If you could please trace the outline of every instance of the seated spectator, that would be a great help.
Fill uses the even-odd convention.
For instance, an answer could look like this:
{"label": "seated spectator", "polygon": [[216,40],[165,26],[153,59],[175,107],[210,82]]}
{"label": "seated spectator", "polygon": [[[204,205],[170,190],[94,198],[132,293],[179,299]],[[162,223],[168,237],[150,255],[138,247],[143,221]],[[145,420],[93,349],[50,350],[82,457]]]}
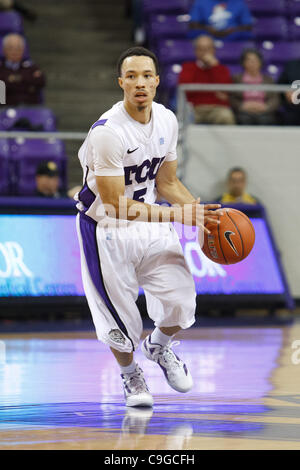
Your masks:
{"label": "seated spectator", "polygon": [[[292,97],[296,90],[292,89],[286,92],[282,97],[282,101],[284,118],[284,123],[287,125],[300,125],[300,105],[292,102]],[[300,79],[300,59],[287,62],[279,78],[278,83],[281,84],[292,85],[293,82]],[[297,93],[297,98],[299,98],[299,93]]]}
{"label": "seated spectator", "polygon": [[229,0],[225,2],[222,2],[218,0],[195,0],[192,8],[190,12],[191,19],[189,37],[195,37],[201,33],[208,34],[215,38],[226,40],[246,40],[253,37],[251,32],[253,20],[250,13],[247,5],[244,0]]}
{"label": "seated spectator", "polygon": [[[256,91],[249,90],[240,93],[236,92],[231,94],[231,104],[236,114],[238,123],[246,125],[259,124],[263,125],[276,124],[276,112],[280,106],[278,94],[272,92]],[[273,79],[269,76],[262,73],[263,59],[259,51],[255,49],[246,49],[243,53],[241,59],[241,64],[243,68],[243,72],[233,77],[233,82],[240,84],[274,84]]]}
{"label": "seated spectator", "polygon": [[45,85],[45,77],[42,71],[34,64],[29,60],[23,60],[25,45],[23,37],[17,34],[8,34],[3,41],[3,51],[5,59],[0,62],[0,80],[4,81],[6,85],[6,104],[14,106],[24,104],[32,105],[41,103],[41,92]]}
{"label": "seated spectator", "polygon": [[59,177],[59,171],[57,166],[55,162],[51,161],[45,161],[40,164],[37,168],[36,175],[36,191],[35,195],[39,197],[58,198],[62,197],[66,197],[66,195],[60,192],[59,189],[60,180]]}
{"label": "seated spectator", "polygon": [[[195,47],[196,61],[184,63],[179,78],[179,84],[189,83],[193,83],[197,84],[201,83],[209,84],[218,83],[227,84],[232,83],[229,70],[226,66],[220,64],[215,55],[215,48],[213,40],[208,36],[203,35],[195,40]],[[198,91],[196,92],[187,92],[187,99],[193,106],[196,123],[215,124],[235,124],[235,117],[229,105],[228,94],[220,92],[206,92]]]}
{"label": "seated spectator", "polygon": [[218,197],[217,201],[223,204],[227,204],[227,205],[239,203],[250,204],[259,204],[258,200],[251,195],[246,191],[247,181],[247,177],[246,173],[244,169],[239,167],[235,167],[230,170],[227,177],[227,192],[223,193],[223,195]]}

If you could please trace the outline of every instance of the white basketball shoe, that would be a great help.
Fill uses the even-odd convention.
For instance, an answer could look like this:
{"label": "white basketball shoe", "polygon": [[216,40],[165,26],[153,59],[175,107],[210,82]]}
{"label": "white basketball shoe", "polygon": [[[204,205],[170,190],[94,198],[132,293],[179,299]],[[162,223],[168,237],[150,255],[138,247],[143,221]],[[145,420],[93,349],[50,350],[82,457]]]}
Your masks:
{"label": "white basketball shoe", "polygon": [[153,398],[150,393],[144,378],[142,369],[136,364],[135,372],[128,374],[120,374],[123,381],[125,400],[126,398],[126,406],[133,407],[153,407]]}
{"label": "white basketball shoe", "polygon": [[181,343],[178,341],[171,342],[171,339],[165,347],[159,344],[152,343],[151,338],[151,334],[144,339],[141,347],[142,351],[147,358],[157,363],[163,371],[169,385],[176,391],[184,393],[188,392],[193,387],[193,380],[191,375],[187,368],[186,364],[173,352],[172,347]]}

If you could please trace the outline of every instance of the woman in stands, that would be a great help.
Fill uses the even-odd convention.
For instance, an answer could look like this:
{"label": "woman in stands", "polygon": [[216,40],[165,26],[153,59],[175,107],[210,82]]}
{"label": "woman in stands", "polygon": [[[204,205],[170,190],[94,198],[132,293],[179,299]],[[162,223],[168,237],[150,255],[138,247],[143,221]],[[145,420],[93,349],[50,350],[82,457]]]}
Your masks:
{"label": "woman in stands", "polygon": [[[249,125],[256,124],[265,125],[276,124],[276,112],[279,106],[279,99],[278,94],[271,92],[257,91],[249,90],[240,93],[234,92],[231,97],[231,104],[239,124]],[[234,83],[251,85],[256,84],[274,84],[273,79],[269,76],[262,73],[263,62],[263,58],[259,51],[255,49],[250,48],[243,51],[241,58],[241,64],[243,68],[243,72],[233,77]]]}

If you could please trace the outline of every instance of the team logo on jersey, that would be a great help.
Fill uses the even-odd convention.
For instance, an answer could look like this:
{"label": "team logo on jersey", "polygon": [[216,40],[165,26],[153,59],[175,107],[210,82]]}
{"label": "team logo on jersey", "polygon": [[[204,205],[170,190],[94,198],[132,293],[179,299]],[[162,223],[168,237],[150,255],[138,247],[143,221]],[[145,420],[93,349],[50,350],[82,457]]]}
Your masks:
{"label": "team logo on jersey", "polygon": [[116,329],[112,329],[108,334],[108,335],[112,341],[118,344],[125,344],[126,340],[125,336],[123,334],[120,330]]}
{"label": "team logo on jersey", "polygon": [[130,154],[136,151],[139,147],[138,147],[133,150],[128,149],[127,152],[127,154]]}
{"label": "team logo on jersey", "polygon": [[239,256],[239,254],[232,240],[231,239],[231,235],[235,235],[235,233],[231,231],[226,231],[224,234],[224,236],[231,247],[235,253]]}
{"label": "team logo on jersey", "polygon": [[135,180],[138,184],[145,182],[147,179],[151,180],[155,179],[157,173],[165,157],[160,158],[153,158],[151,162],[149,159],[142,162],[141,165],[135,165],[124,167],[125,177],[125,185],[130,185],[134,183],[132,178],[134,174]]}
{"label": "team logo on jersey", "polygon": [[164,143],[164,137],[161,137],[159,140],[160,145],[163,145]]}

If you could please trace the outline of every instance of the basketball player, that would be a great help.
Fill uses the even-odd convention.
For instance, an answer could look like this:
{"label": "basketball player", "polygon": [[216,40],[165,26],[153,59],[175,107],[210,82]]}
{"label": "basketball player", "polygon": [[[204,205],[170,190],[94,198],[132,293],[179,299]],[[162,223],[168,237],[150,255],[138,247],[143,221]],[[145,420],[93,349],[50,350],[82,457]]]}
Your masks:
{"label": "basketball player", "polygon": [[[79,157],[84,173],[84,186],[77,195],[78,205],[77,228],[81,252],[82,277],[85,292],[92,315],[98,339],[109,345],[120,367],[127,406],[152,406],[153,400],[145,381],[143,372],[134,360],[133,352],[138,348],[143,326],[136,302],[140,285],[144,288],[149,316],[154,320],[156,328],[143,342],[142,350],[146,357],[160,366],[170,387],[180,392],[188,392],[194,383],[185,363],[172,351],[172,338],[179,330],[188,328],[194,323],[195,303],[195,289],[193,279],[185,260],[177,234],[171,222],[175,221],[196,226],[203,226],[221,205],[201,205],[176,177],[177,160],[176,153],[178,126],[175,115],[163,106],[153,102],[159,82],[158,62],[155,54],[138,46],[123,52],[118,63],[119,84],[124,93],[124,100],[117,103],[94,123],[79,151]],[[168,207],[155,204],[157,192],[173,206]]]}

